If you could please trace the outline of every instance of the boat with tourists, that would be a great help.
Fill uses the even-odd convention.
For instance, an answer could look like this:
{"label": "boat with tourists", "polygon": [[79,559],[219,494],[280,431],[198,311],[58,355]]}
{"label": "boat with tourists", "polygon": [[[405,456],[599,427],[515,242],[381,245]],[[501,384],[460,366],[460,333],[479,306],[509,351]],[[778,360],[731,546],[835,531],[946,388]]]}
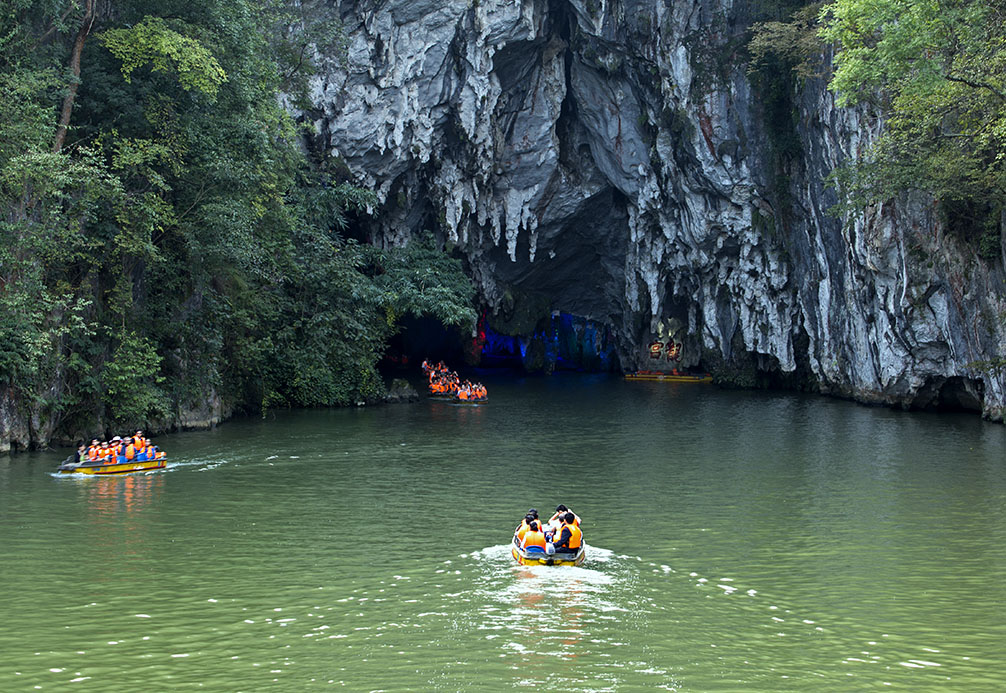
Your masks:
{"label": "boat with tourists", "polygon": [[76,452],[63,462],[57,469],[58,474],[111,475],[157,470],[165,468],[167,459],[166,453],[162,451],[148,439],[143,436],[142,431],[137,430],[135,435],[123,437],[116,436],[110,441],[100,442],[95,438],[89,447],[81,441]]}
{"label": "boat with tourists", "polygon": [[121,461],[107,462],[93,462],[89,461],[81,462],[65,462],[58,467],[57,471],[62,474],[113,475],[162,469],[166,467],[166,455],[155,459],[139,460],[125,460],[124,456]]}
{"label": "boat with tourists", "polygon": [[549,555],[545,549],[535,546],[521,548],[518,539],[514,536],[511,552],[514,559],[521,565],[571,566],[578,566],[584,562],[586,556],[583,544],[575,551],[557,551]]}
{"label": "boat with tourists", "polygon": [[624,374],[624,379],[632,381],[653,381],[687,383],[711,383],[713,378],[711,374],[707,373],[686,373],[675,371],[670,372],[641,370]]}
{"label": "boat with tourists", "polygon": [[579,566],[586,557],[580,518],[561,503],[556,509],[555,513],[546,523],[540,520],[536,509],[531,508],[514,531],[511,553],[519,565]]}
{"label": "boat with tourists", "polygon": [[429,398],[451,401],[457,404],[474,405],[487,403],[488,399],[487,389],[480,383],[474,383],[467,380],[461,381],[456,371],[450,371],[444,362],[432,364],[424,360],[421,366],[429,381]]}

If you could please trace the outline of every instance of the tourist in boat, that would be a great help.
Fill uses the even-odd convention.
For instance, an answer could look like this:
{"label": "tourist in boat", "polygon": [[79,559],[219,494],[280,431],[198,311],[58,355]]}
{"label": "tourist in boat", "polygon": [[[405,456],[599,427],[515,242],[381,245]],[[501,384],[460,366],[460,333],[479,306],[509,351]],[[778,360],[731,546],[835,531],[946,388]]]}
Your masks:
{"label": "tourist in boat", "polygon": [[546,547],[546,537],[542,530],[541,523],[537,520],[532,520],[529,524],[526,532],[520,542],[521,549],[525,550],[529,547],[536,546],[545,551]]}
{"label": "tourist in boat", "polygon": [[529,526],[532,521],[539,521],[538,512],[535,508],[530,508],[515,531],[518,536],[518,539],[523,539],[524,533],[527,531]]}
{"label": "tourist in boat", "polygon": [[123,447],[122,454],[127,461],[133,461],[136,456],[136,448],[133,443],[131,438],[126,437],[123,442]]}
{"label": "tourist in boat", "polygon": [[[572,512],[564,504],[560,504],[556,507],[556,511],[547,523],[558,530],[561,526],[561,516],[566,514],[568,512]],[[575,523],[579,528],[580,524],[580,518],[574,513],[572,513],[575,518]]]}
{"label": "tourist in boat", "polygon": [[88,460],[88,449],[83,440],[80,440],[78,443],[76,455],[76,463],[81,464]]}
{"label": "tourist in boat", "polygon": [[535,518],[529,512],[522,520],[515,530],[515,534],[517,537],[518,541],[521,541],[529,530],[531,523],[535,521]]}
{"label": "tourist in boat", "polygon": [[557,538],[553,543],[556,551],[563,550],[573,552],[578,551],[582,543],[582,533],[579,527],[575,524],[576,516],[571,512],[566,512],[562,517],[562,525]]}
{"label": "tourist in boat", "polygon": [[92,439],[90,447],[88,449],[88,461],[92,462],[96,462],[99,458],[100,448],[100,442],[96,439]]}

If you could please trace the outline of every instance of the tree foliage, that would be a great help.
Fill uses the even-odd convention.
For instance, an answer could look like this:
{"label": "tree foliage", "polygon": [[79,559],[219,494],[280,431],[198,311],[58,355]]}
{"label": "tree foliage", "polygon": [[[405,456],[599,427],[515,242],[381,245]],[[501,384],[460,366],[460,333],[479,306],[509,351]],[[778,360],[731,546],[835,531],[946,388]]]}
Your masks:
{"label": "tree foliage", "polygon": [[830,84],[840,105],[866,104],[880,111],[887,128],[871,150],[838,177],[855,206],[884,199],[906,190],[924,190],[940,199],[952,225],[983,214],[996,222],[1006,190],[1006,5],[976,0],[835,0],[822,8],[820,37],[836,45],[835,68]]}
{"label": "tree foliage", "polygon": [[197,40],[171,29],[163,18],[147,16],[132,27],[107,29],[101,36],[101,42],[122,64],[121,69],[123,77],[130,84],[133,73],[138,69],[149,64],[153,71],[176,75],[183,89],[197,91],[210,95],[215,95],[226,78],[226,74],[211,52]]}
{"label": "tree foliage", "polygon": [[[239,407],[341,405],[380,396],[384,385],[374,368],[400,315],[427,312],[450,324],[471,323],[471,287],[458,264],[425,238],[403,249],[384,251],[344,239],[343,232],[375,202],[372,193],[337,181],[302,152],[299,126],[281,105],[280,92],[297,101],[317,63],[316,41],[338,42],[342,32],[325,2],[286,0],[125,0],[110,8],[104,0],[15,0],[0,11],[0,385],[61,419],[65,431],[92,427],[95,416],[132,425],[202,401],[211,389]],[[40,393],[58,390],[58,401],[40,403]],[[62,123],[68,101],[72,118]]]}

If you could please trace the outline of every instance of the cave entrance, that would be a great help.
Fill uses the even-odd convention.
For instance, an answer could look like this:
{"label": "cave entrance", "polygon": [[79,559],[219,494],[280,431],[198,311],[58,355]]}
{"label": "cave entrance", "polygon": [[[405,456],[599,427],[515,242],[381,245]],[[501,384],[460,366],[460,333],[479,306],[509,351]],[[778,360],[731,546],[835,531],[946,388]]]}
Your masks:
{"label": "cave entrance", "polygon": [[419,317],[407,316],[400,320],[398,332],[390,339],[381,364],[382,370],[398,370],[418,372],[423,360],[443,361],[452,368],[456,369],[465,363],[465,339],[471,339],[463,334],[461,328],[454,326],[446,326],[434,317],[424,316]]}
{"label": "cave entrance", "polygon": [[558,312],[540,319],[531,334],[506,334],[494,328],[492,318],[482,315],[474,337],[458,327],[444,325],[434,317],[406,317],[401,319],[398,333],[391,338],[380,365],[383,371],[417,372],[423,360],[442,361],[451,369],[460,370],[467,366],[518,370],[527,373],[551,373],[558,370],[597,372],[619,372],[620,366],[612,329],[606,324],[565,313]]}
{"label": "cave entrance", "polygon": [[498,330],[491,319],[480,320],[476,339],[483,343],[479,352],[479,365],[486,367],[518,368],[528,373],[550,373],[560,370],[599,372],[620,371],[620,365],[615,346],[614,334],[609,325],[563,312],[557,311],[538,320],[530,334],[506,334]]}
{"label": "cave entrance", "polygon": [[928,380],[925,386],[920,389],[912,403],[910,408],[940,412],[981,412],[983,408],[984,394],[984,385],[982,380],[953,376],[948,378],[940,377],[933,377]]}

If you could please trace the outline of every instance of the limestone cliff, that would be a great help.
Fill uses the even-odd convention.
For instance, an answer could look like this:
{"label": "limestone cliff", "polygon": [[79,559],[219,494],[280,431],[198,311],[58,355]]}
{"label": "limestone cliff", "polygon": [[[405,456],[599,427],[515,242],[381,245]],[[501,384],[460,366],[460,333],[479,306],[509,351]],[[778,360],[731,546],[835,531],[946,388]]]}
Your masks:
{"label": "limestone cliff", "polygon": [[1001,377],[969,371],[965,364],[998,354],[1003,341],[1003,274],[944,232],[929,200],[907,199],[842,220],[828,215],[836,197],[822,180],[836,165],[861,151],[882,125],[863,111],[837,109],[822,80],[790,81],[774,107],[748,73],[743,58],[752,4],[718,0],[365,0],[339,3],[349,42],[348,61],[331,60],[313,86],[314,111],[302,114],[318,128],[312,145],[380,196],[373,234],[382,243],[403,243],[419,229],[432,229],[463,251],[486,306],[500,312],[516,292],[549,297],[549,306],[611,327],[624,368],[651,367],[650,343],[680,344],[680,367],[700,363],[739,383],[764,379],[878,403],[920,407],[940,402],[978,409],[1001,420],[1005,394]]}

